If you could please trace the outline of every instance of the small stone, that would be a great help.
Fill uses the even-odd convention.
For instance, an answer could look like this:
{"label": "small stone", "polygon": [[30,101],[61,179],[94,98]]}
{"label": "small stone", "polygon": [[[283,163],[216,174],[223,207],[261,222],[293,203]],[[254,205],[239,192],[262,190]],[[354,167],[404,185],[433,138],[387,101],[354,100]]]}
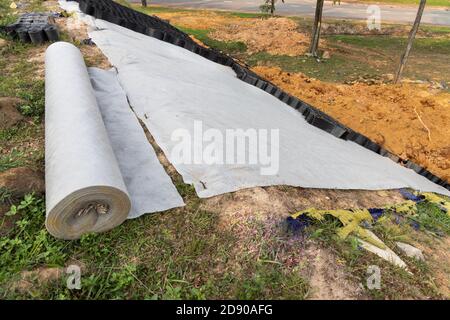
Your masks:
{"label": "small stone", "polygon": [[13,168],[0,173],[0,188],[4,188],[11,192],[12,197],[21,198],[25,195],[29,193],[34,192],[37,194],[45,194],[45,184],[43,175],[29,168],[25,167],[19,167],[17,168]]}
{"label": "small stone", "polygon": [[397,247],[407,256],[413,258],[418,259],[416,260],[424,261],[425,259],[421,250],[411,245],[404,243],[400,242],[396,242]]}
{"label": "small stone", "polygon": [[0,97],[0,130],[2,130],[10,128],[23,120],[24,118],[17,109],[16,106],[24,102],[20,98]]}

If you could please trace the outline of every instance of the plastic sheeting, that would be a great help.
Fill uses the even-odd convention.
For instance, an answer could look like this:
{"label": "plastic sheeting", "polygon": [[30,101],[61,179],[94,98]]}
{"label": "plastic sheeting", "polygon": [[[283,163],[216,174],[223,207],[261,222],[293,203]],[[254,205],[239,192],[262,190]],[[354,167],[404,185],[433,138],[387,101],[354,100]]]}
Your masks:
{"label": "plastic sheeting", "polygon": [[75,239],[88,232],[101,232],[117,226],[127,218],[133,218],[146,213],[164,210],[183,205],[183,201],[169,177],[161,166],[138,121],[129,107],[125,93],[118,83],[115,72],[91,68],[88,73],[81,54],[77,48],[70,44],[61,42],[51,45],[47,50],[45,59],[46,67],[46,112],[45,117],[46,155],[46,226],[50,233],[58,238]]}

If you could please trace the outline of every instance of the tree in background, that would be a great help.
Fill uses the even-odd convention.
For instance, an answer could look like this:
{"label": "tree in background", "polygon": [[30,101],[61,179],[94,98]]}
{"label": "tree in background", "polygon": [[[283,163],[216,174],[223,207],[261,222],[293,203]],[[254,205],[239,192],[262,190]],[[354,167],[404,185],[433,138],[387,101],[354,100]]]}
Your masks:
{"label": "tree in background", "polygon": [[312,31],[311,41],[310,45],[309,52],[313,57],[318,57],[318,48],[320,36],[321,23],[324,0],[317,0],[314,23]]}
{"label": "tree in background", "polygon": [[141,0],[141,3],[143,7],[147,7],[147,0]]}
{"label": "tree in background", "polygon": [[398,83],[400,81],[401,75],[405,66],[416,34],[420,24],[421,19],[424,9],[426,2],[426,0],[420,0],[420,2],[417,14],[412,28],[410,32],[406,49],[401,58],[399,67],[395,76],[394,83]]}
{"label": "tree in background", "polygon": [[[275,3],[278,1],[276,0],[264,0],[264,3],[260,6],[260,10],[265,13],[270,13],[273,17],[275,10]],[[282,3],[284,3],[284,0],[282,0]]]}

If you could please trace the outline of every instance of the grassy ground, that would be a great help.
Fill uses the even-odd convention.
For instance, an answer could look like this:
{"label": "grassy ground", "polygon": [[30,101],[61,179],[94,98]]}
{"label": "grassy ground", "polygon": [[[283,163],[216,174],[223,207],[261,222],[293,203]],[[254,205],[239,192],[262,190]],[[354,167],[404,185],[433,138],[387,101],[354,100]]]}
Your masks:
{"label": "grassy ground", "polygon": [[[332,248],[337,253],[338,257],[344,261],[350,273],[364,279],[367,275],[367,270],[368,266],[376,266],[380,268],[382,276],[381,286],[381,290],[370,290],[367,286],[367,282],[361,281],[371,299],[403,299],[406,297],[410,297],[418,299],[423,299],[440,297],[436,285],[433,275],[430,270],[429,264],[415,259],[402,256],[402,259],[407,263],[409,270],[415,276],[412,276],[402,268],[394,267],[391,264],[372,255],[365,254],[358,245],[356,239],[350,237],[349,239],[344,241],[336,236],[336,228],[342,227],[338,220],[329,218],[322,222],[315,222],[308,230],[311,238],[321,243],[323,246]],[[397,217],[394,212],[387,212],[381,219],[374,224],[373,230],[388,247],[395,248],[395,241],[400,241],[409,243],[413,243],[412,237],[420,238],[423,241],[436,241],[432,236],[428,236],[414,230],[407,219],[401,222],[395,221]],[[424,208],[430,205],[419,205],[420,210],[423,214],[427,209],[427,216],[437,208],[433,207]],[[442,223],[432,224],[436,228],[445,228]]]}
{"label": "grassy ground", "polygon": [[[359,0],[353,1],[353,0],[350,2],[358,2],[365,3],[365,2],[369,3],[390,4],[411,5],[416,5],[417,7],[420,1],[418,0]],[[446,7],[450,6],[450,2],[447,0],[427,0],[426,6],[437,6]]]}
{"label": "grassy ground", "polygon": [[232,55],[235,55],[240,53],[244,53],[247,49],[246,44],[242,42],[238,41],[229,41],[225,42],[216,40],[208,36],[210,30],[189,29],[189,28],[180,27],[178,28],[188,34],[193,36],[209,47],[214,48]]}
{"label": "grassy ground", "polygon": [[[214,270],[226,266],[237,240],[232,234],[223,233],[216,228],[216,214],[199,210],[199,201],[195,198],[192,188],[185,188],[184,196],[188,203],[185,209],[153,215],[148,215],[137,220],[130,221],[106,234],[85,236],[80,240],[71,242],[56,240],[46,232],[43,225],[44,219],[43,199],[28,197],[17,214],[21,216],[14,230],[0,241],[1,254],[0,281],[3,285],[0,291],[2,298],[34,297],[43,298],[58,298],[109,299],[113,298],[176,299],[233,298],[243,299],[274,298],[295,298],[300,299],[305,296],[308,289],[306,281],[296,274],[285,274],[282,265],[263,262],[263,259],[253,259],[249,257],[241,257],[238,262],[243,274],[236,274],[231,270]],[[33,269],[41,265],[60,267],[69,263],[74,263],[84,265],[81,291],[67,289],[63,280],[50,281],[41,286],[34,286],[27,290],[16,290],[7,284],[20,283],[20,271]],[[269,250],[274,248],[270,247],[261,255],[269,261],[274,259]],[[262,234],[257,232],[255,241]],[[30,282],[40,280],[38,276]]]}
{"label": "grassy ground", "polygon": [[[7,221],[14,221],[13,227],[6,229],[0,239],[0,299],[28,298],[41,299],[106,299],[127,298],[150,299],[203,299],[207,298],[234,299],[301,299],[309,297],[311,288],[307,274],[308,262],[301,259],[306,243],[312,243],[337,255],[344,263],[348,272],[364,285],[368,266],[375,264],[382,268],[383,280],[381,290],[365,290],[367,296],[374,298],[443,298],[436,289],[429,266],[408,260],[415,277],[382,261],[360,249],[351,238],[345,241],[340,240],[334,235],[339,225],[334,219],[312,225],[304,237],[299,237],[286,230],[284,219],[257,219],[250,216],[226,228],[219,224],[220,212],[205,209],[191,186],[183,184],[177,175],[173,180],[186,203],[185,207],[143,217],[129,221],[107,233],[87,235],[76,241],[64,241],[55,239],[47,233],[44,226],[45,198],[29,194],[23,199],[12,198],[8,190],[0,190],[0,205],[11,207],[7,214],[0,216],[1,230]],[[43,140],[44,83],[39,71],[43,63],[29,60],[46,47],[35,47],[7,39],[8,45],[0,49],[0,91],[2,95],[22,97],[26,102],[18,108],[30,121],[0,133],[0,172],[23,165],[43,170]],[[448,222],[434,206],[421,208],[419,218],[425,229],[448,233]],[[245,56],[246,47],[240,43],[222,43],[209,38],[206,31],[185,30],[209,45],[239,56]],[[389,244],[401,235],[411,233],[407,223],[396,229],[396,224],[386,222],[377,226],[377,233]],[[82,267],[82,290],[67,290],[65,268],[73,263]],[[282,65],[284,57],[269,57],[262,55],[246,57],[251,62],[268,60]],[[357,38],[340,38],[358,47]],[[47,277],[43,276],[55,270],[64,276]],[[432,236],[422,232],[420,236],[434,242]],[[2,16],[10,10],[5,6],[0,6]],[[39,9],[39,0],[32,3]],[[296,68],[307,70],[301,64]]]}
{"label": "grassy ground", "polygon": [[[399,62],[399,54],[406,45],[406,37],[379,36],[328,35],[323,37],[327,42],[327,46],[333,51],[331,59],[323,60],[319,63],[312,57],[296,57],[273,55],[263,52],[246,57],[247,64],[253,66],[262,61],[270,65],[278,66],[290,72],[301,72],[312,77],[327,81],[338,82],[352,81],[362,76],[369,78],[376,78],[383,74],[393,74]],[[432,39],[420,38],[415,40],[413,51],[403,74],[404,78],[450,82],[450,66],[446,61],[450,53],[450,39]]]}

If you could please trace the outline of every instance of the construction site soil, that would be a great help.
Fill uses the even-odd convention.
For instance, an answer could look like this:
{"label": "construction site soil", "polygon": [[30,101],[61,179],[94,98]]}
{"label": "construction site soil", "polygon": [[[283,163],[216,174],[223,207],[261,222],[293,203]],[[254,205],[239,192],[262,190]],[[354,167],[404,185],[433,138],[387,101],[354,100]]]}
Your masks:
{"label": "construction site soil", "polygon": [[256,66],[253,71],[292,94],[311,104],[330,115],[345,125],[363,134],[404,159],[409,159],[428,169],[433,173],[446,180],[450,180],[450,94],[431,88],[426,85],[412,84],[382,84],[370,85],[362,83],[356,83],[351,85],[328,83],[308,77],[300,73],[287,73],[276,67]]}

